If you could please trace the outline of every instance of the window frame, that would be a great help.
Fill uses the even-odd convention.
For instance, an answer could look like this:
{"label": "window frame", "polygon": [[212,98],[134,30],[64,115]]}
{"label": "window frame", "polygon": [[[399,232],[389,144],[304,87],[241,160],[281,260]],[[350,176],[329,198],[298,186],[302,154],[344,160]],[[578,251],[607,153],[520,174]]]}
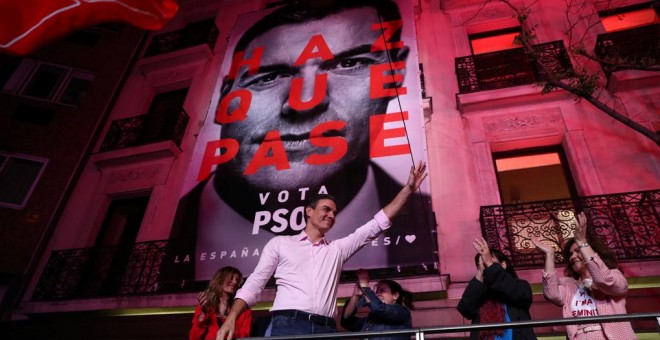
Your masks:
{"label": "window frame", "polygon": [[49,159],[24,154],[4,152],[0,151],[0,156],[4,157],[4,159],[0,159],[0,175],[4,171],[9,162],[11,158],[25,160],[36,162],[40,162],[42,165],[30,186],[30,189],[27,191],[20,204],[16,204],[3,201],[0,201],[0,207],[10,208],[18,210],[22,209],[26,206],[28,201],[35,189],[49,162]]}
{"label": "window frame", "polygon": [[[25,58],[19,64],[2,88],[2,91],[14,94],[21,97],[73,107],[77,107],[81,104],[70,104],[61,101],[73,80],[81,80],[89,82],[88,88],[90,88],[95,77],[95,73],[90,71],[62,65],[54,63]],[[53,67],[63,70],[63,76],[52,88],[50,94],[46,97],[42,97],[32,96],[25,93],[31,83],[39,73],[39,69],[43,66]]]}

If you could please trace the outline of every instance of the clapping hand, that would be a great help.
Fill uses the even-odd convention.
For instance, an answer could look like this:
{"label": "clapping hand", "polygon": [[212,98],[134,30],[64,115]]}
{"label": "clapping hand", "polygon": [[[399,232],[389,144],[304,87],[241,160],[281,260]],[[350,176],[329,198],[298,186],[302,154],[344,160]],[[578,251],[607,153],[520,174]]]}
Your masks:
{"label": "clapping hand", "polygon": [[550,246],[543,242],[542,241],[539,237],[533,236],[532,235],[531,240],[531,241],[539,251],[543,252],[546,256],[554,256],[555,251],[553,247]]}
{"label": "clapping hand", "polygon": [[484,267],[488,267],[493,264],[494,261],[488,245],[486,241],[483,237],[479,237],[473,242],[473,246],[477,252],[480,255],[483,262]]}
{"label": "clapping hand", "polygon": [[575,232],[574,240],[579,244],[584,244],[587,240],[587,218],[584,212],[581,212],[577,217],[577,221],[578,223]]}
{"label": "clapping hand", "polygon": [[361,287],[368,287],[369,285],[369,278],[368,271],[365,269],[360,268],[357,272],[358,284]]}
{"label": "clapping hand", "polygon": [[208,307],[207,305],[208,301],[208,297],[206,291],[205,291],[198,293],[197,298],[198,302],[201,307],[201,308],[204,313],[208,313]]}

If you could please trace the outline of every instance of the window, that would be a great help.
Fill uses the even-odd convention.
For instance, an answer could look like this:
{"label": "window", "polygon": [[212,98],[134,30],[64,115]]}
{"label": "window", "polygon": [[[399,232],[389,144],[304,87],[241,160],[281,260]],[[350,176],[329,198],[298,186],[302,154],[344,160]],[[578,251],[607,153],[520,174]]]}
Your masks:
{"label": "window", "polygon": [[575,195],[575,189],[562,151],[558,146],[553,148],[543,149],[524,150],[512,152],[494,154],[494,159],[501,199],[503,204],[514,204],[525,202],[570,198]]}
{"label": "window", "polygon": [[651,3],[646,3],[599,12],[599,15],[606,32],[612,32],[643,26],[660,23],[660,17],[653,7]]}
{"label": "window", "polygon": [[534,253],[535,249],[529,241],[532,233],[538,233],[539,229],[546,230],[543,234],[556,250],[562,242],[572,234],[575,217],[574,211],[563,209],[559,210],[535,211],[531,213],[523,208],[525,202],[531,202],[551,200],[566,199],[577,196],[563,151],[559,146],[548,147],[493,154],[502,204],[521,204],[520,213],[509,214],[505,217],[513,249],[518,254]]}
{"label": "window", "polygon": [[89,87],[95,76],[91,72],[54,64],[41,62],[30,59],[23,59],[15,71],[4,84],[2,90],[28,97],[36,98],[53,102],[76,106],[80,105],[82,99],[86,94]]}
{"label": "window", "polygon": [[520,26],[504,29],[474,34],[468,36],[473,54],[479,54],[516,48],[522,47],[516,43],[516,38],[521,32]]}
{"label": "window", "polygon": [[26,205],[27,201],[44,169],[48,161],[45,159],[23,155],[0,153],[0,206],[17,209],[21,209]]}

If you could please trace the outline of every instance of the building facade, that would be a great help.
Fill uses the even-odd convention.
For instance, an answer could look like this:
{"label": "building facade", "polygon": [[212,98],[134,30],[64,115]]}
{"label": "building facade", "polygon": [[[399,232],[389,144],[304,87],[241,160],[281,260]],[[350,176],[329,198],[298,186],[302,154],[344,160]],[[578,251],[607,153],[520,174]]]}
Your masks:
{"label": "building facade", "polygon": [[[435,0],[396,2],[409,7],[413,20],[414,42],[407,58],[417,58],[419,69],[406,68],[406,81],[414,80],[419,91],[421,142],[429,168],[428,189],[435,225],[432,232],[438,257],[427,272],[415,265],[398,272],[383,270],[383,276],[392,274],[419,298],[413,317],[414,327],[467,324],[455,308],[468,281],[475,275],[473,240],[480,235],[510,256],[520,276],[534,285],[533,320],[559,318],[562,311],[546,302],[540,292],[542,256],[529,241],[532,236],[541,236],[558,246],[573,233],[576,211],[589,210],[594,229],[617,254],[631,285],[628,301],[628,312],[657,312],[660,271],[660,150],[654,141],[607,115],[588,101],[558,87],[544,91],[541,84],[553,77],[561,79],[574,76],[569,70],[584,67],[597,75],[595,96],[657,136],[660,127],[658,73],[605,64],[614,51],[625,61],[639,61],[650,53],[646,47],[657,46],[660,27],[657,4],[637,0],[619,3],[588,1],[578,13],[549,0],[500,2]],[[46,330],[50,320],[58,320],[57,332],[69,332],[83,314],[85,320],[76,331],[93,337],[102,330],[130,338],[179,338],[186,335],[198,291],[204,289],[204,277],[170,275],[170,264],[186,261],[171,250],[179,235],[174,223],[182,194],[191,189],[204,146],[205,124],[222,108],[222,79],[227,77],[226,55],[232,55],[236,27],[240,18],[287,2],[182,0],[179,15],[162,31],[150,33],[145,44],[139,45],[139,33],[125,34],[112,48],[113,59],[99,56],[112,53],[97,47],[93,63],[88,54],[50,48],[19,62],[5,61],[8,70],[26,70],[44,62],[65,64],[69,81],[91,82],[90,90],[80,102],[58,104],[66,111],[94,104],[78,116],[50,115],[68,121],[35,128],[49,114],[8,114],[31,102],[30,86],[9,71],[0,97],[11,110],[1,119],[7,127],[0,132],[0,162],[18,156],[47,165],[37,173],[38,182],[20,204],[0,209],[6,245],[2,259],[11,274],[27,269],[30,252],[9,247],[37,248],[30,276],[11,305],[12,332],[18,337]],[[533,32],[534,57],[512,39],[523,32]],[[97,94],[102,72],[88,63],[114,70],[104,95]],[[255,315],[265,318],[275,290],[268,288]],[[599,58],[600,63],[572,53],[575,42]],[[521,26],[509,4],[517,8],[530,6],[526,21]],[[61,89],[39,105],[66,100],[68,91]],[[338,289],[341,298],[351,295],[353,284],[348,278]],[[609,26],[610,18],[633,18],[628,26]],[[143,327],[138,333],[116,327],[126,321]],[[114,101],[111,84],[119,84],[123,69],[128,70]],[[563,328],[536,328],[538,335],[563,332]],[[655,329],[654,323],[634,323],[639,332]],[[322,44],[307,52],[318,59]],[[137,45],[141,47],[134,65],[130,58]],[[209,158],[220,157],[224,149],[218,148]],[[26,259],[16,262],[17,251]],[[212,256],[198,251],[192,256]],[[43,234],[43,249],[37,247]]]}
{"label": "building facade", "polygon": [[27,56],[19,57],[0,55],[1,80],[0,157],[2,197],[0,201],[1,238],[0,272],[3,278],[2,301],[4,307],[12,305],[17,294],[21,294],[21,287],[35,271],[38,260],[33,256],[45,249],[56,221],[62,213],[63,203],[67,201],[105,121],[143,41],[145,33],[129,26],[117,24],[104,24],[78,31]]}

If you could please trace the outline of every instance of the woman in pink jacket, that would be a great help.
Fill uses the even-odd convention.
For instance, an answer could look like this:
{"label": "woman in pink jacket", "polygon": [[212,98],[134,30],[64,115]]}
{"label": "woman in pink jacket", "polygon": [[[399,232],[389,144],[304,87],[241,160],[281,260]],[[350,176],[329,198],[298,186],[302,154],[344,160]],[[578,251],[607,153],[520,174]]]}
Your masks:
{"label": "woman in pink jacket", "polygon": [[[597,237],[587,236],[587,219],[584,213],[580,213],[577,218],[578,222],[574,238],[568,240],[563,249],[564,258],[570,260],[565,271],[566,277],[557,277],[554,264],[555,252],[553,248],[543,243],[537,238],[531,239],[536,247],[545,254],[545,268],[543,274],[544,294],[547,299],[562,308],[564,318],[590,316],[621,314],[626,314],[626,298],[628,283],[617,263],[615,255]],[[618,322],[616,323],[597,323],[570,325],[566,326],[569,339],[585,340],[632,340],[637,338],[629,322]]]}

